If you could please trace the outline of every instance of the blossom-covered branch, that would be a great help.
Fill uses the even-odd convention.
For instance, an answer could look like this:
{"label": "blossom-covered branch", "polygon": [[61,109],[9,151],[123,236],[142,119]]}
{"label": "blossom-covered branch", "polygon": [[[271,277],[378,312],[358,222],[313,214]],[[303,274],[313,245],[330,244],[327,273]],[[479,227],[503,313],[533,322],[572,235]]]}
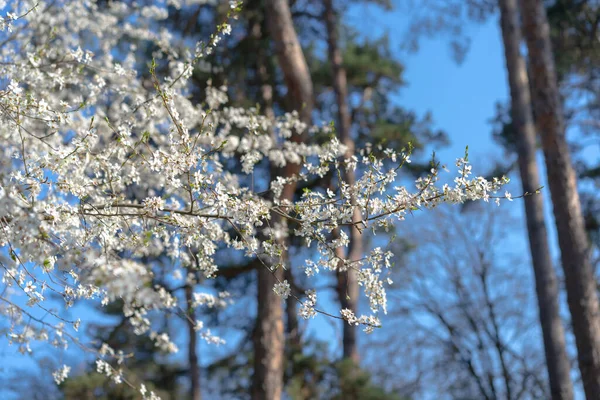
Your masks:
{"label": "blossom-covered branch", "polygon": [[[255,109],[229,107],[227,87],[206,86],[206,104],[198,105],[191,100],[186,86],[198,61],[212,52],[221,37],[232,31],[225,22],[208,41],[191,50],[165,30],[150,29],[167,16],[166,6],[181,3],[170,1],[132,8],[118,1],[102,8],[93,1],[17,2],[1,23],[0,73],[10,81],[0,92],[0,139],[3,143],[0,165],[0,245],[11,257],[2,263],[4,292],[0,311],[11,319],[12,337],[28,349],[29,340],[50,340],[46,321],[35,328],[24,318],[39,313],[62,321],[55,332],[65,332],[67,322],[76,331],[81,321],[68,321],[46,306],[45,290],[55,291],[64,301],[64,309],[83,301],[124,302],[122,311],[139,335],[147,334],[161,350],[174,353],[178,349],[166,333],[154,330],[147,315],[152,312],[174,313],[190,320],[208,343],[222,342],[189,313],[182,312],[169,288],[153,283],[153,269],[140,260],[165,253],[173,260],[172,280],[189,284],[190,274],[181,274],[178,269],[195,270],[207,279],[218,275],[217,250],[224,247],[240,251],[271,271],[283,268],[281,236],[294,235],[317,249],[317,257],[305,260],[305,271],[310,277],[322,270],[355,270],[371,310],[371,315],[356,316],[350,310],[326,311],[317,306],[317,291],[308,289],[303,299],[292,294],[288,281],[279,281],[273,289],[283,297],[293,296],[301,303],[300,314],[307,319],[321,313],[364,327],[369,332],[381,325],[379,314],[387,312],[386,271],[391,267],[393,254],[376,247],[362,259],[351,262],[340,257],[336,248],[349,246],[349,238],[343,230],[333,236],[335,229],[352,225],[375,234],[417,210],[433,208],[444,202],[453,204],[511,196],[496,196],[508,179],[487,180],[473,175],[466,157],[457,160],[454,182],[445,183],[438,165],[408,188],[398,184],[399,167],[410,162],[410,152],[384,151],[381,159],[366,149],[346,159],[346,149],[334,136],[319,145],[290,139],[303,132],[331,134],[329,126],[309,127],[299,121],[296,113],[289,113],[272,120]],[[300,165],[300,172],[292,177],[273,177],[264,192],[256,192],[248,179],[260,163],[281,167],[290,164]],[[338,172],[337,188],[307,190],[293,202],[280,199],[284,187],[292,181],[307,182]],[[105,345],[98,350],[98,370],[118,382],[128,381],[104,359],[109,354],[121,365],[125,356]],[[193,308],[226,306],[227,294],[194,293]],[[153,65],[147,66],[136,57],[136,43],[149,43],[155,48]],[[356,170],[357,178],[351,185],[340,178],[340,170]],[[57,383],[65,379],[70,369],[66,366],[54,373]],[[57,333],[53,345],[64,346],[69,335]],[[283,218],[289,225],[271,223],[273,214]],[[28,299],[25,303],[9,298],[23,292]],[[225,167],[230,160],[236,160],[240,172]],[[239,5],[232,2],[229,17],[234,18]],[[154,395],[140,387],[141,394],[151,399]],[[352,217],[358,206],[361,218]]]}

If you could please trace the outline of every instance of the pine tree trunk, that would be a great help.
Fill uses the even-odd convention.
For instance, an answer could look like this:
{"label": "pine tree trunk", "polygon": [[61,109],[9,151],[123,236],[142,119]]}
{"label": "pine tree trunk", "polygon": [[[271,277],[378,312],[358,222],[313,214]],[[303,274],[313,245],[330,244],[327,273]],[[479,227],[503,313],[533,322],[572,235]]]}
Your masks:
{"label": "pine tree trunk", "polygon": [[[299,112],[301,120],[306,123],[311,123],[313,106],[313,85],[309,70],[293,24],[291,14],[287,0],[266,0],[265,4],[267,21],[276,52],[279,65],[282,70],[287,89],[291,107]],[[297,142],[302,142],[302,136],[294,135],[291,139]],[[294,165],[295,170],[299,170],[299,165]]]}
{"label": "pine tree trunk", "polygon": [[[273,272],[263,267],[258,269],[258,297],[257,324],[254,343],[255,353],[252,398],[256,400],[277,400],[281,398],[283,390],[284,360],[284,334],[283,311],[281,299],[273,292],[273,287],[276,282],[283,280],[283,270],[279,269]],[[303,122],[310,124],[313,102],[312,82],[306,62],[293,25],[291,14],[287,0],[265,0],[265,9],[267,21],[279,63],[283,73],[291,106],[298,111]],[[281,202],[292,201],[296,188],[296,184],[289,184],[284,187],[281,197]],[[297,164],[287,164],[279,173],[286,177],[297,174],[301,166]],[[271,225],[286,224],[278,214],[272,214]],[[291,139],[297,142],[304,140],[304,134],[294,134]],[[279,243],[287,248],[288,242],[284,237]],[[287,254],[283,254],[283,259],[287,259]]]}
{"label": "pine tree trunk", "polygon": [[565,134],[565,125],[552,52],[549,27],[543,1],[539,0],[521,0],[520,4],[523,23],[523,31],[528,48],[533,88],[532,98],[536,117],[536,122],[541,138],[561,253],[561,259],[565,277],[569,309],[578,352],[578,362],[587,399],[600,399],[600,326],[599,307],[595,281],[590,259],[589,246],[584,226],[577,186],[576,174],[572,165]]}
{"label": "pine tree trunk", "polygon": [[258,306],[257,323],[254,344],[254,372],[252,394],[253,400],[271,399],[276,400],[281,399],[283,387],[284,359],[284,333],[283,312],[281,298],[274,293],[273,285],[283,278],[283,271],[279,269],[273,273],[261,265],[258,271],[258,297],[257,302]]}
{"label": "pine tree trunk", "polygon": [[[338,45],[337,17],[332,0],[324,0],[324,17],[327,31],[328,53],[329,60],[332,67],[333,85],[336,98],[338,115],[337,128],[338,137],[343,144],[347,146],[345,157],[349,159],[354,153],[355,144],[351,136],[351,118],[347,100],[348,95],[346,71],[343,65],[342,55]],[[344,271],[337,271],[337,291],[340,304],[342,309],[350,309],[354,314],[358,314],[358,303],[359,289],[355,270],[351,268]],[[344,322],[343,331],[343,357],[358,363],[359,359],[356,328]],[[350,241],[348,254],[344,255],[343,249],[338,249],[338,255],[352,262],[362,258],[363,250],[363,238],[355,224],[350,231],[349,237]],[[350,186],[355,183],[355,174],[353,170],[345,171],[345,180]],[[355,207],[352,222],[359,222],[362,218],[359,207]]]}
{"label": "pine tree trunk", "polygon": [[[539,194],[526,196],[524,200],[527,226],[538,301],[539,315],[542,330],[550,388],[552,399],[573,400],[573,388],[570,376],[570,366],[566,348],[564,329],[560,316],[559,307],[558,284],[550,253],[544,212],[543,195]],[[503,38],[512,104],[512,115],[513,125],[516,129],[518,160],[523,192],[534,193],[540,186],[540,181],[536,157],[536,132],[532,114],[531,97],[525,60],[520,51],[522,39],[519,24],[518,0],[499,0],[501,29]]]}

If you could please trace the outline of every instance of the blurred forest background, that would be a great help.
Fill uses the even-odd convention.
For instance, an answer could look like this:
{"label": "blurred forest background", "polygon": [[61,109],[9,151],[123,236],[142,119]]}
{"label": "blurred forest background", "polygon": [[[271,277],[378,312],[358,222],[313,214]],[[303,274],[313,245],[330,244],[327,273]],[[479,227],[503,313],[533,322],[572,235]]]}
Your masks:
{"label": "blurred forest background", "polygon": [[[258,106],[269,116],[297,109],[304,120],[332,123],[341,140],[352,148],[414,147],[413,163],[400,170],[407,185],[430,167],[432,150],[442,162],[452,163],[468,144],[475,167],[491,176],[509,175],[512,179],[511,193],[533,192],[550,180],[540,194],[501,205],[473,204],[414,215],[386,237],[351,232],[350,259],[357,259],[371,247],[394,248],[396,255],[388,315],[382,318],[383,328],[370,335],[322,315],[308,322],[297,317],[297,304],[292,298],[283,303],[272,291],[271,278],[259,269],[256,261],[235,258],[225,249],[220,250],[218,279],[197,282],[198,286],[231,292],[233,303],[207,310],[202,319],[228,342],[217,347],[197,339],[195,329],[175,317],[153,322],[169,332],[181,349],[176,357],[166,357],[115,313],[120,304],[87,312],[99,322],[85,326],[87,336],[137,354],[126,366],[133,381],[148,382],[163,399],[270,399],[282,391],[284,399],[554,399],[600,398],[600,328],[597,293],[600,237],[600,35],[600,2],[593,0],[524,0],[523,31],[516,0],[246,0],[232,32],[205,63],[194,70],[192,92],[196,102],[203,102],[207,79],[215,86],[227,85],[232,105]],[[402,94],[411,84],[406,75],[431,73],[434,82],[471,61],[469,49],[483,28],[496,34],[497,75],[481,70],[473,79],[488,80],[493,87],[503,86],[513,99],[500,98],[483,105],[480,99],[466,99],[460,108],[478,107],[474,119],[456,117],[450,135],[434,114],[412,104]],[[73,375],[57,388],[48,373],[60,363],[50,350],[30,364],[4,362],[0,372],[3,382],[0,397],[28,399],[136,399],[140,395],[124,385],[116,386],[95,371],[95,365],[79,354],[67,352]],[[159,29],[169,30],[176,39],[172,46],[189,46],[208,37],[223,20],[228,2],[198,1],[181,8],[170,7],[169,17]],[[355,303],[358,290],[353,272],[321,275],[317,288],[328,293],[326,307],[359,310],[369,305]],[[291,243],[286,277],[296,295],[303,296],[308,280],[303,260],[310,257],[300,243]],[[538,2],[547,16],[553,57],[548,61],[525,46],[539,40],[535,14]],[[430,42],[443,43],[443,51],[433,51],[424,71],[410,71],[410,63]],[[554,96],[542,62],[554,62],[560,101],[557,105],[543,96]],[[247,181],[259,189],[277,172],[264,165]],[[531,118],[536,118],[539,131],[554,126],[560,138],[566,130],[567,148],[542,131],[539,144]],[[165,272],[169,258],[146,260],[156,268],[156,280],[169,287]],[[183,303],[192,303],[192,286],[170,288]],[[443,109],[436,87],[419,96]],[[154,49],[137,42],[141,59],[151,60]],[[455,128],[479,126],[484,128],[467,137]],[[327,188],[334,176],[310,183],[313,188]],[[301,51],[285,52],[290,37],[299,42]],[[101,8],[129,0],[97,0]],[[9,361],[14,348],[3,348],[0,354]],[[229,168],[240,171],[240,161],[232,158]],[[153,0],[138,0],[130,3],[153,4]],[[324,138],[308,136],[305,140],[318,142]],[[489,110],[483,125],[481,109]],[[584,217],[578,232],[578,215]]]}

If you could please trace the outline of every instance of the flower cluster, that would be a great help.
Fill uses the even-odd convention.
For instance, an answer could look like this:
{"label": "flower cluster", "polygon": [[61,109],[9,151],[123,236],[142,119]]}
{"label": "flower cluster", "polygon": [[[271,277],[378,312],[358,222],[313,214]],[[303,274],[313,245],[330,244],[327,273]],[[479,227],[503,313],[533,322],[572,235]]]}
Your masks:
{"label": "flower cluster", "polygon": [[71,368],[67,365],[63,365],[60,369],[56,370],[53,374],[53,377],[56,383],[57,384],[61,384],[68,376],[70,372]]}
{"label": "flower cluster", "polygon": [[291,295],[291,289],[290,285],[286,279],[282,282],[276,283],[273,288],[274,292],[285,300],[286,299]]}

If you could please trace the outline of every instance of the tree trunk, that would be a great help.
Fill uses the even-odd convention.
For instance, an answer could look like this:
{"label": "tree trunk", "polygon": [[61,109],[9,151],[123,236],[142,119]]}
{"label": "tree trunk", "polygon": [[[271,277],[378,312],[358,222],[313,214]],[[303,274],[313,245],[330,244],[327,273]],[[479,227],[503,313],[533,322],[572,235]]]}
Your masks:
{"label": "tree trunk", "polygon": [[[284,335],[283,312],[281,299],[273,291],[274,284],[283,278],[283,272],[280,268],[273,272],[263,267],[258,269],[258,298],[257,325],[255,335],[255,353],[252,398],[256,400],[277,400],[281,398],[283,389],[284,361]],[[265,0],[265,9],[267,21],[279,63],[283,73],[291,105],[298,111],[303,122],[310,124],[313,104],[312,82],[307,65],[294,28],[287,0]],[[281,198],[282,203],[293,200],[296,184],[292,183],[284,187]],[[279,173],[286,177],[292,176],[300,172],[300,165],[288,163]],[[271,222],[273,226],[287,222],[275,213]],[[292,140],[299,142],[304,140],[305,133],[292,135]],[[287,239],[282,238],[279,243],[287,248]],[[287,259],[287,254],[283,254],[283,259]]]}
{"label": "tree trunk", "polygon": [[[188,360],[190,371],[190,398],[193,400],[201,400],[200,379],[200,370],[197,353],[197,333],[194,324],[194,315],[188,315],[191,320],[186,320],[186,324],[188,329],[189,342],[188,343]],[[187,306],[186,312],[190,314],[192,309],[193,299],[193,288],[191,284],[185,285],[185,294]]]}
{"label": "tree trunk", "polygon": [[565,134],[565,125],[552,52],[549,27],[543,1],[539,0],[521,0],[520,4],[523,21],[523,30],[528,49],[533,87],[533,105],[535,110],[537,127],[541,137],[558,236],[566,284],[568,302],[578,353],[578,362],[587,399],[600,399],[600,330],[599,307],[594,276],[590,260],[588,240],[585,232],[575,173],[571,160]]}
{"label": "tree trunk", "polygon": [[258,270],[258,297],[257,302],[258,306],[257,323],[254,341],[254,372],[252,392],[252,398],[256,400],[269,399],[277,400],[281,398],[283,387],[284,359],[284,328],[281,298],[274,293],[273,285],[283,278],[283,271],[279,269],[273,272],[262,266]]}
{"label": "tree trunk", "polygon": [[[333,85],[336,98],[338,115],[337,128],[338,137],[343,144],[347,146],[345,158],[351,157],[354,153],[355,144],[351,136],[351,118],[347,101],[348,93],[346,71],[343,65],[342,55],[338,46],[337,17],[333,4],[333,0],[324,0],[324,18],[327,30],[328,56],[332,67]],[[358,303],[359,289],[355,270],[350,268],[345,271],[337,271],[337,291],[340,303],[342,309],[350,309],[354,314],[358,314]],[[359,358],[356,327],[344,322],[343,331],[343,357],[352,360],[358,364]],[[338,249],[338,255],[351,261],[356,261],[362,258],[363,250],[363,240],[361,234],[356,225],[352,225],[349,236],[350,242],[347,256],[343,254],[343,249]],[[345,181],[352,186],[355,182],[355,174],[354,170],[345,171]],[[352,222],[359,222],[362,218],[359,207],[355,207]],[[355,205],[355,198],[350,199]]]}
{"label": "tree trunk", "polygon": [[[284,361],[284,351],[285,347],[284,336],[283,311],[281,305],[281,300],[273,291],[273,285],[283,278],[283,270],[278,270],[273,273],[267,269],[261,264],[257,271],[257,307],[256,328],[254,334],[254,373],[252,387],[252,400],[271,399],[281,399],[283,387]],[[261,44],[259,43],[257,58],[257,72],[261,85],[261,94],[265,115],[274,122],[274,115],[272,101],[272,89],[267,71],[266,58]],[[263,40],[263,30],[260,22],[255,21],[251,32],[257,41]],[[271,135],[275,135],[272,128]]]}
{"label": "tree trunk", "polygon": [[[543,194],[525,196],[524,202],[530,249],[534,273],[540,320],[542,330],[550,388],[552,399],[560,399],[569,400],[573,399],[573,388],[570,376],[570,366],[566,348],[564,329],[560,316],[558,282],[551,258],[544,214]],[[534,193],[540,186],[540,181],[536,157],[536,132],[533,118],[528,77],[525,60],[520,51],[520,46],[522,41],[519,23],[518,0],[499,0],[500,18],[511,97],[513,126],[516,128],[518,160],[523,192]]]}
{"label": "tree trunk", "polygon": [[[299,112],[301,120],[306,123],[311,123],[313,106],[313,85],[309,70],[293,24],[291,14],[287,0],[265,0],[267,21],[276,52],[279,65],[282,70],[287,89],[291,107]],[[293,135],[292,140],[299,142],[303,140],[303,135]],[[295,170],[300,170],[300,165],[293,165]]]}

